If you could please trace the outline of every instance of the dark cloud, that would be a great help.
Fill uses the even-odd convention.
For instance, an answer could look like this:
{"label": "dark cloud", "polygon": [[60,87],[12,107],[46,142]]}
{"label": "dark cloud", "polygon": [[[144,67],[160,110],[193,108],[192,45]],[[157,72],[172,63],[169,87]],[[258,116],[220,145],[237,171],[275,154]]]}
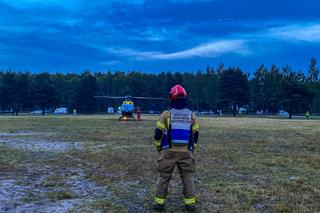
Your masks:
{"label": "dark cloud", "polygon": [[[19,69],[42,70],[56,70],[65,71],[88,68],[92,70],[99,70],[108,69],[141,70],[145,69],[154,71],[171,70],[196,70],[204,67],[208,64],[226,61],[241,66],[258,66],[257,62],[264,61],[268,64],[273,57],[289,61],[299,68],[307,64],[306,58],[317,56],[316,48],[319,46],[320,36],[317,32],[320,27],[320,16],[318,10],[320,3],[314,0],[306,2],[293,0],[278,1],[274,0],[267,1],[203,0],[169,0],[155,1],[151,0],[139,1],[119,0],[107,1],[71,0],[66,2],[55,0],[41,1],[19,0],[0,0],[0,69],[15,68]],[[299,48],[299,54],[305,57],[293,57],[297,60],[289,60],[291,53],[289,49]],[[231,49],[234,42],[242,44]],[[217,50],[214,48],[220,48],[223,43],[223,49]],[[293,31],[296,36],[290,36]]]}

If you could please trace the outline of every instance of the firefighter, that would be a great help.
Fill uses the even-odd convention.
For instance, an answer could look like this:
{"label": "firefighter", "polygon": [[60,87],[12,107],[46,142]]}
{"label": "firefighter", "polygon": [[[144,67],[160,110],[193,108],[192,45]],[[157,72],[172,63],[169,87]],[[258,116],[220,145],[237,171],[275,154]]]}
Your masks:
{"label": "firefighter", "polygon": [[159,177],[156,188],[155,202],[153,206],[154,210],[163,211],[166,199],[169,182],[172,176],[175,166],[177,166],[179,171],[183,186],[184,202],[187,211],[194,211],[197,209],[195,196],[195,192],[193,178],[195,171],[195,162],[193,156],[193,150],[196,148],[199,134],[199,127],[197,123],[195,114],[188,108],[187,101],[187,94],[185,89],[180,85],[176,85],[169,91],[170,105],[170,109],[165,111],[161,114],[160,119],[157,123],[154,136],[156,148],[161,155],[157,161],[157,169],[159,173]]}
{"label": "firefighter", "polygon": [[137,117],[137,121],[142,121],[141,116],[141,111],[139,106],[137,106],[136,111]]}

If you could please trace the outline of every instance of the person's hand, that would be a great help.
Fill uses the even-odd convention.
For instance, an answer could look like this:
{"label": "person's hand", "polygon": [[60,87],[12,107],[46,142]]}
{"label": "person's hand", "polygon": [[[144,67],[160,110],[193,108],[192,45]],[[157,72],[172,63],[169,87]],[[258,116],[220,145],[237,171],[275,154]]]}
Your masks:
{"label": "person's hand", "polygon": [[193,146],[194,146],[194,148],[195,150],[198,146],[196,142]]}
{"label": "person's hand", "polygon": [[160,147],[157,147],[157,150],[159,154],[161,154],[161,150]]}
{"label": "person's hand", "polygon": [[159,153],[161,150],[161,144],[160,140],[156,140],[155,143],[156,148]]}

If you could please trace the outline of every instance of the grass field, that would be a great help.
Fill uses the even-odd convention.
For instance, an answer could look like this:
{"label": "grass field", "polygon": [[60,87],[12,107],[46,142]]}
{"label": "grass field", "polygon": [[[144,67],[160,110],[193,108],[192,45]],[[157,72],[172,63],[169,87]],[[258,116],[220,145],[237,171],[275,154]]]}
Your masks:
{"label": "grass field", "polygon": [[[26,116],[12,117],[6,116],[0,118],[0,212],[20,212],[24,211],[29,212],[152,212],[150,204],[153,200],[155,183],[158,175],[155,168],[157,153],[153,145],[153,132],[157,116],[144,117],[143,122],[118,122],[116,117],[96,116]],[[200,137],[200,148],[194,152],[197,165],[195,184],[200,212],[320,212],[320,120],[294,120],[259,118],[209,118],[201,117],[199,121],[201,130]],[[176,170],[170,185],[166,212],[183,212],[182,203],[182,187]]]}

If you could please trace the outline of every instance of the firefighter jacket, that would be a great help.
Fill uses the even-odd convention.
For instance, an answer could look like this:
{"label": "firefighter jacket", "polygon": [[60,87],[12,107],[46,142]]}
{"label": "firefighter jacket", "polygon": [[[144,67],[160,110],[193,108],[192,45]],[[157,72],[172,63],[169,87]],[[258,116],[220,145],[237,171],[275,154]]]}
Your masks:
{"label": "firefighter jacket", "polygon": [[155,132],[155,145],[158,150],[167,149],[174,151],[193,151],[197,144],[199,127],[197,123],[196,116],[192,111],[187,108],[181,109],[177,109],[173,108],[165,111],[161,114],[160,119],[156,124],[157,128]]}

